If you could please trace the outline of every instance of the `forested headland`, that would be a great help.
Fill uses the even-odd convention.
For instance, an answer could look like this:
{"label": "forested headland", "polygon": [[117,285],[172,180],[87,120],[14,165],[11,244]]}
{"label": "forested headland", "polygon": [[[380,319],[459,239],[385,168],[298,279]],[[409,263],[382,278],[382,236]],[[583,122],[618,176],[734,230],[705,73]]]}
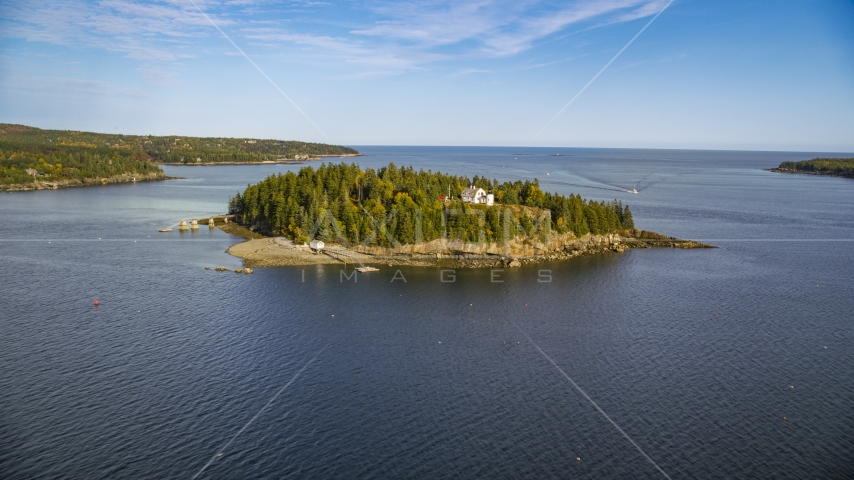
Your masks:
{"label": "forested headland", "polygon": [[[285,236],[300,244],[314,238],[328,242],[386,246],[427,242],[444,236],[469,242],[506,242],[519,236],[537,239],[553,233],[563,234],[571,232],[575,235],[616,233],[635,228],[630,210],[620,202],[596,202],[573,194],[566,196],[542,191],[538,181],[500,182],[476,176],[471,178],[390,165],[377,169],[362,169],[356,164],[322,164],[319,168],[305,167],[297,172],[273,175],[230,198],[229,209],[245,225],[268,234]],[[495,205],[464,203],[461,198],[462,190],[472,185],[493,192]]]}
{"label": "forested headland", "polygon": [[347,147],[304,142],[233,138],[109,134],[63,130],[47,130],[20,125],[0,124],[0,185],[25,185],[37,182],[56,182],[114,177],[128,174],[149,175],[163,172],[156,163],[201,164],[270,162],[306,159],[325,155],[332,156],[358,155],[357,151]]}
{"label": "forested headland", "polygon": [[774,171],[790,173],[802,173],[822,175],[840,176],[845,177],[854,178],[854,158],[815,158],[815,159],[796,162],[782,162],[779,167],[771,170]]}
{"label": "forested headland", "polygon": [[137,176],[141,179],[166,178],[163,172],[157,165],[150,162],[147,157],[131,149],[115,148],[83,142],[74,142],[61,135],[60,131],[42,130],[19,125],[0,124],[0,189],[33,189],[39,184],[61,185],[70,183],[92,181],[126,176],[133,179]]}

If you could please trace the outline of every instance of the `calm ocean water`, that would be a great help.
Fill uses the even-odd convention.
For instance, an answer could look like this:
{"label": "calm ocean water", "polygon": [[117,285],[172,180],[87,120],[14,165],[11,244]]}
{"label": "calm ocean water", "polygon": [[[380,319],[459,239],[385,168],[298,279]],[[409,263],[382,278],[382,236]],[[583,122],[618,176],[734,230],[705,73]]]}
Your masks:
{"label": "calm ocean water", "polygon": [[[241,266],[224,249],[241,240],[203,226],[197,234],[156,233],[181,218],[224,212],[228,196],[286,166],[166,167],[167,174],[187,177],[176,181],[0,195],[0,478],[191,478],[207,466],[198,478],[664,478],[661,471],[673,478],[853,478],[854,469],[854,180],[770,173],[761,169],[815,155],[800,153],[441,147],[356,147],[367,155],[354,160],[364,166],[395,164],[508,180],[538,177],[547,190],[629,203],[639,228],[715,243],[715,250],[635,250],[507,270],[493,283],[488,270],[457,270],[454,282],[443,283],[434,268],[389,268],[342,282],[338,266],[260,269],[248,276],[204,270],[203,266]],[[546,355],[612,419],[614,425],[550,362]]]}

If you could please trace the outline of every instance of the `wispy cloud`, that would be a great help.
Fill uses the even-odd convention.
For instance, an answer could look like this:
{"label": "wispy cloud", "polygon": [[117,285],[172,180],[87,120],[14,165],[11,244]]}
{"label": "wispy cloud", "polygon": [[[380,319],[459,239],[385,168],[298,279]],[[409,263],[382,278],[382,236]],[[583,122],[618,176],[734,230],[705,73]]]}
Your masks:
{"label": "wispy cloud", "polygon": [[[570,26],[605,17],[612,16],[607,22],[614,23],[627,21],[657,13],[658,10],[652,10],[651,13],[640,16],[636,13],[640,10],[645,10],[647,6],[659,2],[647,0],[619,0],[591,1],[587,0],[574,3],[557,11],[532,16],[520,19],[504,31],[485,39],[484,44],[490,52],[499,55],[512,55],[531,48],[536,41],[554,34]],[[626,9],[633,8],[634,12],[626,13]]]}
{"label": "wispy cloud", "polygon": [[266,28],[253,28],[243,30],[245,38],[258,42],[262,42],[269,47],[277,47],[284,43],[293,45],[303,50],[310,55],[313,61],[323,61],[342,62],[375,68],[377,67],[394,70],[404,70],[413,68],[416,64],[442,60],[444,55],[421,51],[416,51],[395,46],[387,46],[371,44],[358,39],[354,39],[299,33],[293,33],[276,29]]}
{"label": "wispy cloud", "polygon": [[578,55],[576,56],[569,56],[546,62],[542,62],[533,64],[528,64],[517,67],[522,70],[530,70],[559,64],[575,60],[579,58],[585,57],[587,55]]}
{"label": "wispy cloud", "polygon": [[515,2],[482,0],[470,1],[463,0],[459,1],[418,1],[390,3],[376,8],[377,12],[389,18],[378,22],[370,28],[352,30],[352,34],[409,41],[422,47],[430,47],[456,44],[474,38],[491,37],[500,28],[512,23],[525,13],[526,8],[530,7],[534,2],[519,1]]}
{"label": "wispy cloud", "polygon": [[159,67],[146,66],[136,68],[135,70],[140,73],[147,84],[154,86],[173,86],[179,83],[176,78],[177,74],[174,70],[169,70]]}
{"label": "wispy cloud", "polygon": [[[91,3],[68,0],[38,0],[24,2],[13,0],[3,5],[3,18],[0,22],[2,36],[76,47],[92,47],[123,53],[130,58],[151,61],[172,61],[188,56],[181,50],[191,38],[207,35],[207,22],[197,11],[191,11],[180,2],[139,3],[127,0],[105,0],[95,3]],[[222,19],[221,24],[230,24],[230,20]]]}
{"label": "wispy cloud", "polygon": [[460,1],[422,1],[395,3],[378,7],[376,11],[392,18],[378,22],[372,28],[352,30],[352,34],[376,37],[408,42],[413,46],[423,48],[469,44],[463,51],[477,50],[484,56],[503,56],[516,54],[532,47],[535,42],[575,24],[595,20],[605,23],[620,23],[655,14],[667,0],[578,0],[564,4],[559,9],[538,1],[464,0]]}
{"label": "wispy cloud", "polygon": [[241,31],[245,37],[270,50],[290,49],[293,54],[303,53],[310,61],[331,64],[353,64],[377,71],[394,73],[423,67],[428,64],[453,60],[470,60],[512,56],[530,49],[572,26],[587,29],[628,21],[656,14],[667,0],[577,0],[556,6],[552,3],[534,0],[410,0],[401,2],[384,1],[370,5],[369,11],[376,19],[371,25],[339,31],[334,34],[312,32],[310,24],[280,25],[261,28],[245,28]]}
{"label": "wispy cloud", "polygon": [[58,94],[66,97],[101,96],[122,97],[148,99],[152,96],[144,91],[137,89],[117,86],[108,82],[57,77],[18,75],[10,75],[2,77],[0,88],[4,89],[30,91],[42,94]]}
{"label": "wispy cloud", "polygon": [[633,68],[644,65],[655,64],[667,63],[676,61],[680,61],[687,58],[688,54],[681,54],[665,57],[640,61],[628,62],[621,69],[628,69]]}
{"label": "wispy cloud", "polygon": [[466,68],[453,73],[452,76],[459,76],[477,74],[494,74],[495,72],[488,70],[479,69],[471,68]]}
{"label": "wispy cloud", "polygon": [[[583,29],[630,21],[655,14],[667,0],[572,0],[560,3],[544,0],[378,0],[367,4],[351,3],[336,6],[336,13],[348,9],[354,13],[344,26],[338,16],[327,14],[333,6],[323,1],[299,0],[283,3],[270,0],[228,0],[219,3],[208,0],[196,2],[220,26],[253,47],[257,54],[284,54],[300,56],[304,61],[332,65],[356,65],[362,69],[360,74],[391,73],[421,68],[436,62],[512,56],[528,50],[573,26]],[[93,3],[70,0],[10,0],[1,6],[0,35],[67,46],[97,48],[118,52],[143,64],[137,71],[149,82],[169,81],[151,65],[167,65],[204,52],[216,36],[204,17],[185,0],[99,0]],[[310,15],[294,14],[294,12],[315,12]]]}

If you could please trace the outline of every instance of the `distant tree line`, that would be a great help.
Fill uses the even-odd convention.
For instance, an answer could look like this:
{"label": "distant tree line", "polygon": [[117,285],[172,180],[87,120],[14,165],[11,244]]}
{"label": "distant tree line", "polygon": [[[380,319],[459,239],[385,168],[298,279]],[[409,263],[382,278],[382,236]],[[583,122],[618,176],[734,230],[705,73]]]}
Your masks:
{"label": "distant tree line", "polygon": [[[277,235],[284,235],[300,243],[316,238],[331,242],[342,241],[355,244],[393,245],[426,242],[443,236],[470,241],[504,242],[519,235],[544,238],[552,231],[559,233],[572,232],[576,235],[613,233],[634,227],[630,210],[620,202],[587,201],[576,195],[564,196],[542,191],[537,181],[500,182],[477,176],[470,178],[390,165],[377,169],[362,169],[356,164],[341,163],[302,168],[298,172],[273,175],[229,199],[229,212],[238,214],[243,224]],[[461,201],[462,190],[471,184],[495,194],[496,205],[470,204]]]}
{"label": "distant tree line", "polygon": [[158,166],[149,162],[147,158],[127,149],[111,149],[103,147],[94,147],[75,145],[63,145],[52,142],[40,142],[29,139],[22,141],[13,135],[6,135],[0,132],[0,185],[25,184],[37,181],[52,181],[93,178],[104,178],[122,174],[145,174],[162,171]]}
{"label": "distant tree line", "polygon": [[227,138],[165,137],[157,137],[146,144],[144,150],[153,161],[167,163],[245,163],[314,158],[322,156],[349,155],[358,155],[358,151],[347,147],[323,144],[292,141],[262,140],[251,140]]}
{"label": "distant tree line", "polygon": [[854,158],[816,158],[816,159],[794,162],[789,161],[781,163],[779,169],[784,170],[840,175],[841,176],[850,176],[854,177]]}
{"label": "distant tree line", "polygon": [[20,125],[0,124],[0,143],[4,152],[19,153],[37,153],[49,163],[51,155],[67,152],[85,156],[96,156],[100,159],[111,158],[118,161],[127,158],[143,161],[167,163],[245,163],[316,157],[327,155],[358,155],[357,151],[348,147],[296,141],[282,141],[269,139],[136,135],[110,134],[64,130],[46,130]]}

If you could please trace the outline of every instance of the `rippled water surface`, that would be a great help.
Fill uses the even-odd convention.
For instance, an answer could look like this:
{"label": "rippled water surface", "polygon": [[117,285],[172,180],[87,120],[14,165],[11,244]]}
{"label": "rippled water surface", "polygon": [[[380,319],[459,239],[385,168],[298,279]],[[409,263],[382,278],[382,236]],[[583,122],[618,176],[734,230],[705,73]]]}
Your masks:
{"label": "rippled water surface", "polygon": [[547,190],[629,203],[638,227],[716,244],[717,250],[634,250],[495,272],[457,269],[454,282],[441,282],[438,268],[388,268],[343,282],[338,265],[261,269],[251,276],[205,270],[204,266],[241,266],[224,249],[241,240],[205,226],[196,234],[156,233],[179,219],[224,211],[228,194],[292,166],[166,167],[185,180],[0,195],[0,478],[190,478],[202,471],[198,478],[665,478],[771,478],[851,478],[854,474],[854,180],[763,172],[785,160],[812,158],[812,154],[587,149],[360,147],[362,166],[395,164],[510,180],[538,177]]}

